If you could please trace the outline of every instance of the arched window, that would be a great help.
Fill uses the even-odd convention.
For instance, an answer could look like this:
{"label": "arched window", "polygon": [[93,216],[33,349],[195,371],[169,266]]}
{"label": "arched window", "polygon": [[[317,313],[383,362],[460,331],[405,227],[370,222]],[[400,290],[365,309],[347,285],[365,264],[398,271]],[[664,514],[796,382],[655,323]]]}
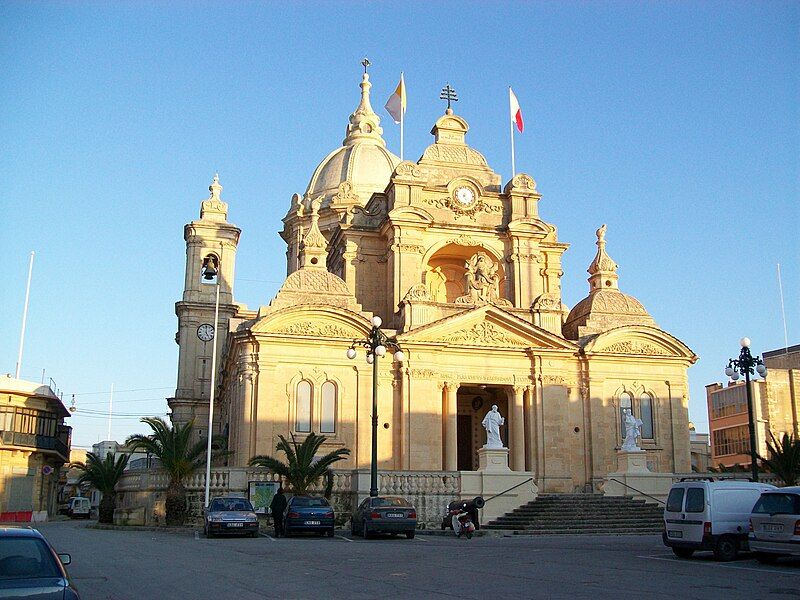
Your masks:
{"label": "arched window", "polygon": [[312,388],[310,382],[304,380],[297,383],[296,394],[296,400],[295,431],[302,433],[311,433],[311,427]]}
{"label": "arched window", "polygon": [[643,439],[654,439],[653,414],[653,406],[652,397],[647,393],[642,393],[639,400],[639,418],[642,420],[641,435]]}
{"label": "arched window", "polygon": [[619,408],[620,430],[620,435],[623,439],[625,436],[625,408],[633,412],[632,399],[631,394],[627,392],[622,392],[619,397]]}
{"label": "arched window", "polygon": [[321,392],[321,407],[320,432],[333,434],[336,430],[336,415],[337,391],[336,386],[332,381],[327,381],[322,385]]}

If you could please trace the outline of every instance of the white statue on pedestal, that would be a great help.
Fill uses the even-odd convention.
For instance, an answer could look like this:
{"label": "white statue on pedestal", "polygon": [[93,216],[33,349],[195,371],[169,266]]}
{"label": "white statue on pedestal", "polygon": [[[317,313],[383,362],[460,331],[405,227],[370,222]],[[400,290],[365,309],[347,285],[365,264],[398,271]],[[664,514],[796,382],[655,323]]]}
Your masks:
{"label": "white statue on pedestal", "polygon": [[497,405],[493,405],[491,410],[487,413],[482,422],[483,427],[486,429],[487,435],[487,441],[484,447],[491,449],[500,449],[504,448],[500,435],[500,426],[504,424],[504,419],[498,411]]}
{"label": "white statue on pedestal", "polygon": [[641,427],[643,422],[632,414],[630,409],[626,408],[622,411],[624,412],[625,436],[621,450],[631,452],[642,452],[641,448],[637,444],[637,437],[641,438]]}

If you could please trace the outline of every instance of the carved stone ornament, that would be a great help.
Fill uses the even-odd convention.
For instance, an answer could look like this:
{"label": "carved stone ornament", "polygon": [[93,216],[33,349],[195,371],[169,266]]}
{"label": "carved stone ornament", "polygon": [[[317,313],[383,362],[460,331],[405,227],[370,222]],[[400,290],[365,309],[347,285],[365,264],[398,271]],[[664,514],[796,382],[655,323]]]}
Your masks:
{"label": "carved stone ornament", "polygon": [[608,352],[639,355],[665,355],[667,356],[672,355],[664,349],[648,343],[635,340],[628,340],[615,343],[604,348],[603,351]]}
{"label": "carved stone ornament", "polygon": [[419,178],[423,176],[423,173],[419,166],[412,162],[408,161],[404,161],[399,164],[396,169],[396,172],[398,176],[414,178]]}
{"label": "carved stone ornament", "polygon": [[296,322],[285,326],[273,332],[278,333],[318,337],[353,338],[354,332],[337,325],[331,324],[320,324],[309,321],[304,322]]}
{"label": "carved stone ornament", "polygon": [[338,193],[332,197],[332,204],[352,204],[360,202],[360,198],[353,190],[353,184],[349,181],[344,181],[338,185]]}
{"label": "carved stone ornament", "polygon": [[535,311],[550,311],[561,312],[561,303],[559,298],[554,293],[543,293],[534,301],[531,308]]}
{"label": "carved stone ornament", "polygon": [[499,276],[497,272],[498,268],[494,261],[484,252],[476,252],[465,264],[466,269],[465,278],[465,288],[467,294],[456,299],[456,304],[483,305],[489,303],[494,303],[500,305],[511,305],[508,301],[499,296]]}
{"label": "carved stone ornament", "polygon": [[512,180],[511,185],[512,189],[517,190],[523,190],[531,192],[536,192],[536,183],[533,178],[526,174],[520,173],[515,176]]}
{"label": "carved stone ornament", "polygon": [[481,244],[478,240],[472,237],[465,235],[462,235],[446,240],[446,244],[453,244],[463,246],[480,246]]}
{"label": "carved stone ornament", "polygon": [[432,301],[432,298],[426,284],[419,283],[411,287],[405,295],[402,301]]}
{"label": "carved stone ornament", "polygon": [[467,205],[463,204],[455,198],[454,194],[449,194],[445,197],[434,197],[425,199],[425,203],[442,209],[446,208],[452,211],[456,218],[463,216],[468,217],[474,221],[479,213],[498,213],[502,212],[502,206],[498,205],[488,205],[481,196],[476,195],[474,201]]}
{"label": "carved stone ornament", "polygon": [[465,145],[436,144],[432,144],[424,151],[422,161],[433,161],[484,166],[487,166],[487,162],[481,153]]}
{"label": "carved stone ornament", "polygon": [[482,321],[467,329],[460,330],[442,338],[442,341],[449,343],[463,343],[473,345],[483,345],[524,347],[531,345],[526,341],[508,333],[490,322]]}

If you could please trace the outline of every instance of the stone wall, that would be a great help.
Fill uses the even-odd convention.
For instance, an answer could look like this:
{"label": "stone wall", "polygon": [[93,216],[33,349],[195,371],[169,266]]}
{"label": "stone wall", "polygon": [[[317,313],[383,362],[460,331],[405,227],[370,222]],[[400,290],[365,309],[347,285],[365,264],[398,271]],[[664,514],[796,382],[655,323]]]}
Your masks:
{"label": "stone wall", "polygon": [[[461,497],[461,474],[457,472],[391,471],[380,471],[379,476],[379,488],[383,494],[403,496],[410,500],[417,509],[419,523],[426,527],[439,526],[447,503]],[[128,524],[163,525],[165,517],[165,494],[169,481],[168,476],[161,470],[126,471],[117,487],[117,508]],[[336,470],[334,474],[334,486],[331,500],[337,516],[337,526],[347,525],[354,507],[369,495],[370,475],[368,470]],[[278,477],[263,469],[251,468],[224,467],[211,469],[211,496],[235,494],[247,494],[249,481],[277,481]],[[205,480],[205,472],[196,472],[185,481],[191,522],[198,523],[202,520]],[[321,488],[312,491],[316,494],[322,494]],[[135,522],[140,518],[144,519],[142,523]]]}

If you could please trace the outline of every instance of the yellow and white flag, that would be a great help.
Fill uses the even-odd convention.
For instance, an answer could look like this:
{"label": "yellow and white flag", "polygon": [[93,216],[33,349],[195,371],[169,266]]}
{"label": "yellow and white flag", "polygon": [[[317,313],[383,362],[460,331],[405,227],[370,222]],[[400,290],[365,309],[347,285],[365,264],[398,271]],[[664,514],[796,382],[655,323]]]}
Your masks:
{"label": "yellow and white flag", "polygon": [[395,123],[401,123],[403,119],[403,115],[406,111],[406,93],[403,75],[401,72],[400,80],[394,93],[390,96],[385,105],[385,108],[393,119]]}

